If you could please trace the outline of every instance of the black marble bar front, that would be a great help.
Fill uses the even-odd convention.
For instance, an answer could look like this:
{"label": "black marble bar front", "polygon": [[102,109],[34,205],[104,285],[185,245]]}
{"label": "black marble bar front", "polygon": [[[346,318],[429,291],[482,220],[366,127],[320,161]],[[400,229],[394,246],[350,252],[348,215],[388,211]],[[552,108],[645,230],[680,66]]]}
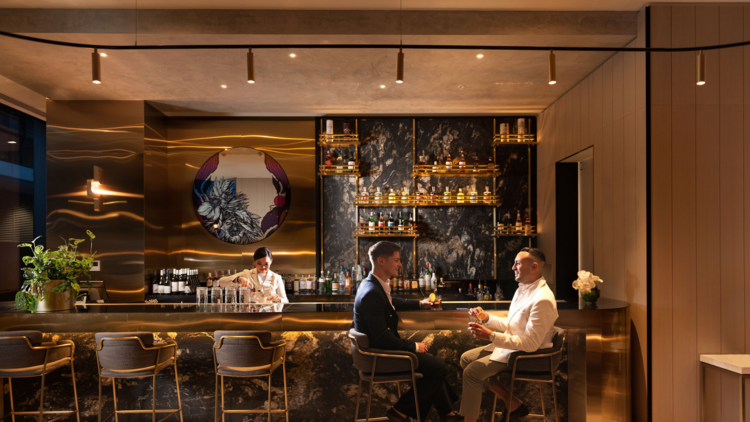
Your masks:
{"label": "black marble bar front", "polygon": [[[13,310],[13,303],[0,303],[0,326],[4,330],[39,330],[54,339],[69,339],[76,343],[75,366],[82,421],[96,421],[98,396],[97,371],[93,335],[98,332],[148,331],[160,338],[172,338],[178,343],[178,367],[185,421],[209,421],[214,411],[214,374],[211,344],[213,330],[269,330],[275,339],[287,341],[287,375],[291,421],[328,421],[353,419],[358,379],[351,362],[347,333],[352,321],[352,304],[326,302],[231,308],[190,304],[120,304],[88,305],[70,313],[32,314]],[[597,309],[579,309],[578,304],[558,302],[559,318],[555,325],[568,330],[567,342],[556,382],[560,421],[611,420],[630,421],[630,332],[627,303],[600,299]],[[449,367],[449,382],[461,393],[460,355],[465,351],[483,344],[467,333],[468,307],[480,306],[497,316],[505,316],[511,302],[444,302],[442,310],[399,311],[401,336],[427,343],[430,353],[446,361]],[[267,405],[268,385],[259,378],[233,380],[227,384],[227,406],[231,409],[262,408]],[[118,381],[118,408],[150,408],[151,386],[148,380]],[[64,407],[70,406],[70,373],[62,370],[50,376],[46,386],[45,401],[51,406]],[[13,382],[16,410],[33,410],[38,404],[39,379],[24,379]],[[158,379],[157,407],[176,407],[176,391],[168,369]],[[373,416],[381,416],[396,396],[395,386],[379,385],[373,392]],[[532,412],[540,411],[538,386],[521,382],[517,394],[532,405]],[[273,409],[283,402],[281,376],[276,373],[272,385]],[[488,421],[493,399],[488,391],[484,398],[481,418]],[[105,390],[105,416],[112,410],[111,384],[108,380]],[[552,407],[551,389],[545,386],[543,395],[548,415]],[[265,420],[265,416],[234,416],[230,420]],[[7,385],[4,390],[3,410],[10,409]],[[433,410],[428,420],[438,420]]]}

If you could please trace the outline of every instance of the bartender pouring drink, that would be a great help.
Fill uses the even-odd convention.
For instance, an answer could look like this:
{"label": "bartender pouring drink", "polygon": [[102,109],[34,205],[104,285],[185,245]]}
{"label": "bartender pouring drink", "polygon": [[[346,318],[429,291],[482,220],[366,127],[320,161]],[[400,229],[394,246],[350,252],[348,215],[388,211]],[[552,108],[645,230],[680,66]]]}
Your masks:
{"label": "bartender pouring drink", "polygon": [[280,275],[271,271],[270,267],[273,260],[272,253],[268,248],[263,247],[256,250],[254,254],[254,268],[250,270],[244,270],[232,276],[225,276],[218,280],[219,286],[223,288],[230,285],[238,285],[244,287],[255,288],[258,293],[264,298],[263,302],[290,303],[286,296],[284,282]]}

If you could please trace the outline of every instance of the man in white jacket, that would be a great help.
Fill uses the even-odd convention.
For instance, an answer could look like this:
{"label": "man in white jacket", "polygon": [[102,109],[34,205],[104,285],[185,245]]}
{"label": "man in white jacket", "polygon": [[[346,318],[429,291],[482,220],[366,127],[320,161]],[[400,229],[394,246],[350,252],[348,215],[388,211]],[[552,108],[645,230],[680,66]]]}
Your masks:
{"label": "man in white jacket", "polygon": [[474,422],[479,415],[483,391],[488,388],[506,403],[506,412],[511,412],[511,421],[527,415],[529,411],[525,404],[514,396],[511,404],[509,391],[499,383],[495,375],[501,372],[510,370],[507,365],[509,355],[516,351],[533,352],[539,349],[551,347],[554,334],[554,323],[558,316],[555,298],[542,275],[545,262],[544,252],[535,248],[523,248],[516,257],[512,268],[519,286],[513,298],[507,318],[488,315],[480,308],[471,309],[470,314],[480,319],[481,323],[470,323],[470,330],[476,338],[490,341],[489,345],[470,350],[461,356],[461,365],[463,369],[463,388],[460,414],[465,417],[465,422]]}

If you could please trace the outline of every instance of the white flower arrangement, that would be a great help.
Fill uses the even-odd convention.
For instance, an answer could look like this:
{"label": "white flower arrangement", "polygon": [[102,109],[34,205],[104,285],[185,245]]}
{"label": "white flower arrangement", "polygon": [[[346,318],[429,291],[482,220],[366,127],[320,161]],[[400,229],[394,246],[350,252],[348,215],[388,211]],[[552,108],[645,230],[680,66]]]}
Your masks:
{"label": "white flower arrangement", "polygon": [[602,279],[588,271],[581,270],[577,273],[578,279],[572,283],[574,289],[579,290],[580,294],[585,294],[591,292],[591,290],[597,287],[597,283],[603,283]]}

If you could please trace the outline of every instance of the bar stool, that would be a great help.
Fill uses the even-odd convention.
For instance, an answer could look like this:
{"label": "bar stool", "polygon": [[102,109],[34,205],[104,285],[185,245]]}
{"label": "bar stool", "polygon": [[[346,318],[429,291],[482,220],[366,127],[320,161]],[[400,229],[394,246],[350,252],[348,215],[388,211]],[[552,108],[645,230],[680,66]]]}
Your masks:
{"label": "bar stool", "polygon": [[[40,421],[43,420],[44,415],[53,414],[61,415],[51,420],[57,420],[64,416],[75,413],[76,420],[80,422],[73,358],[75,350],[74,342],[65,340],[58,342],[43,342],[43,334],[38,331],[11,331],[9,332],[0,332],[0,355],[6,357],[0,360],[0,378],[8,378],[9,383],[11,412],[0,419],[1,420],[11,416],[14,422],[16,415],[20,416],[37,415]],[[75,405],[75,410],[53,411],[44,409],[44,391],[46,375],[66,365],[70,365]],[[12,382],[12,378],[28,378],[30,377],[41,377],[40,404],[38,411],[30,411],[16,412],[14,408]]]}
{"label": "bar stool", "polygon": [[[99,333],[95,334],[97,360],[99,375],[99,396],[98,421],[102,422],[102,378],[112,378],[114,406],[114,412],[105,418],[105,422],[115,415],[115,421],[119,420],[118,414],[148,413],[152,414],[152,422],[156,421],[156,413],[170,413],[159,421],[164,421],[178,412],[182,422],[183,418],[176,361],[176,354],[177,344],[170,340],[160,343],[154,343],[153,333],[139,332],[125,333]],[[152,410],[118,410],[116,394],[116,379],[121,378],[142,378],[152,376],[153,382]],[[173,365],[177,391],[178,409],[156,409],[156,376],[161,370]]]}
{"label": "bar stool", "polygon": [[[369,418],[372,396],[373,384],[396,383],[399,396],[401,393],[401,382],[411,382],[415,398],[417,421],[420,421],[419,406],[416,384],[416,380],[423,378],[422,374],[416,373],[418,362],[416,355],[410,352],[374,349],[369,349],[369,340],[365,334],[359,332],[352,328],[349,332],[350,344],[354,365],[359,372],[359,384],[357,400],[355,411],[355,422],[366,421],[379,421],[388,420],[388,417]],[[361,397],[363,380],[369,382],[369,389],[366,415],[366,419],[359,419],[358,414]]]}
{"label": "bar stool", "polygon": [[[515,352],[510,355],[508,361],[508,367],[510,371],[499,373],[498,378],[511,374],[510,393],[510,401],[513,401],[513,390],[515,381],[526,381],[539,383],[540,398],[542,409],[542,414],[530,414],[526,416],[541,417],[547,421],[542,392],[542,384],[550,383],[552,387],[555,417],[555,421],[559,421],[557,408],[555,383],[555,372],[559,365],[566,336],[566,331],[554,326],[556,332],[553,338],[553,347],[545,349],[541,349],[531,353],[523,352]],[[496,413],[497,398],[495,394],[492,415],[492,422],[494,422]],[[510,422],[510,412],[506,410],[503,418],[506,422]]]}
{"label": "bar stool", "polygon": [[[225,414],[267,413],[269,422],[272,414],[283,414],[288,422],[288,406],[285,361],[286,353],[286,344],[283,340],[271,342],[271,333],[267,331],[217,331],[214,334],[215,342],[213,349],[216,379],[216,403],[215,420],[219,421],[219,415],[224,422]],[[224,377],[246,378],[253,377],[267,377],[268,383],[268,409],[242,410],[225,410],[224,387]],[[273,373],[280,366],[282,367],[284,387],[284,409],[271,409],[271,377]],[[219,385],[221,385],[221,407],[219,407]],[[275,420],[281,419],[280,415]]]}

